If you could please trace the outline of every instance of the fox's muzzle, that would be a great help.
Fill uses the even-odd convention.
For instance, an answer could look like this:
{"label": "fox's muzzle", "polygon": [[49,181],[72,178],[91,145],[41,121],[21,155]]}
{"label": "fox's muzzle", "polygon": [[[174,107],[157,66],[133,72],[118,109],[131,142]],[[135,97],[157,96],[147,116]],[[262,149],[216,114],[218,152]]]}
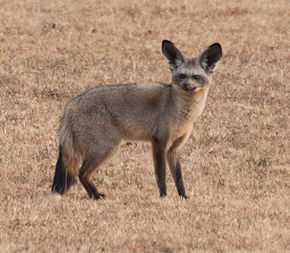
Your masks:
{"label": "fox's muzzle", "polygon": [[193,82],[187,81],[189,82],[185,82],[182,86],[182,88],[186,91],[190,92],[194,92],[200,89],[201,89],[200,85],[195,82]]}

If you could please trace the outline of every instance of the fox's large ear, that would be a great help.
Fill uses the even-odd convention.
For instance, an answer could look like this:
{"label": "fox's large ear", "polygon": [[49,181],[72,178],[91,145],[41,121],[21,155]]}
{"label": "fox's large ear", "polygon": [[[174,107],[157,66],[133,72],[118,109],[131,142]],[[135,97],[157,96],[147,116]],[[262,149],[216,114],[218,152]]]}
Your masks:
{"label": "fox's large ear", "polygon": [[217,62],[219,61],[222,56],[222,48],[220,44],[218,43],[214,43],[205,50],[202,53],[199,58],[199,61],[202,68],[208,73],[212,73],[215,67]]}
{"label": "fox's large ear", "polygon": [[182,54],[175,46],[172,42],[167,40],[163,40],[162,43],[162,52],[164,56],[168,59],[170,65],[175,68],[184,62],[184,58]]}

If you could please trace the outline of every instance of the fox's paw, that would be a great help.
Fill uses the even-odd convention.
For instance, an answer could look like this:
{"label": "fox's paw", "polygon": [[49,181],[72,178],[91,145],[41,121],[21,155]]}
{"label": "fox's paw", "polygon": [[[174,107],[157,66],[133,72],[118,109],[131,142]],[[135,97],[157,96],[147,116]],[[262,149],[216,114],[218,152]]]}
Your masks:
{"label": "fox's paw", "polygon": [[91,197],[92,199],[97,200],[105,199],[106,197],[107,196],[103,193],[98,192],[98,193],[93,194]]}
{"label": "fox's paw", "polygon": [[180,198],[183,200],[189,199],[189,197],[185,194],[181,195],[180,194]]}

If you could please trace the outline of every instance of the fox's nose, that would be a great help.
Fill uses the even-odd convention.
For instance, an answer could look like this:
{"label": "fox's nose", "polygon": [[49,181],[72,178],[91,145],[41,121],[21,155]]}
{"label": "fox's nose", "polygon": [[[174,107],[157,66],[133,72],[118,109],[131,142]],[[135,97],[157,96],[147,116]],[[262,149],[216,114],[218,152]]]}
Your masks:
{"label": "fox's nose", "polygon": [[197,84],[192,81],[187,81],[185,84],[187,90],[194,90],[197,86],[195,85]]}

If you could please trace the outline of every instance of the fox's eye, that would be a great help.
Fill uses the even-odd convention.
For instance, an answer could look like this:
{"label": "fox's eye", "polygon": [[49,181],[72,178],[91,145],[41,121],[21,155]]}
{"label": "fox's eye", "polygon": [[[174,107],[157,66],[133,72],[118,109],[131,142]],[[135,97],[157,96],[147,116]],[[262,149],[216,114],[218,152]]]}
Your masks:
{"label": "fox's eye", "polygon": [[204,83],[204,80],[201,76],[197,75],[192,75],[192,79],[195,80],[200,83]]}
{"label": "fox's eye", "polygon": [[178,78],[181,79],[186,79],[187,76],[186,75],[181,73],[181,74],[178,75]]}

